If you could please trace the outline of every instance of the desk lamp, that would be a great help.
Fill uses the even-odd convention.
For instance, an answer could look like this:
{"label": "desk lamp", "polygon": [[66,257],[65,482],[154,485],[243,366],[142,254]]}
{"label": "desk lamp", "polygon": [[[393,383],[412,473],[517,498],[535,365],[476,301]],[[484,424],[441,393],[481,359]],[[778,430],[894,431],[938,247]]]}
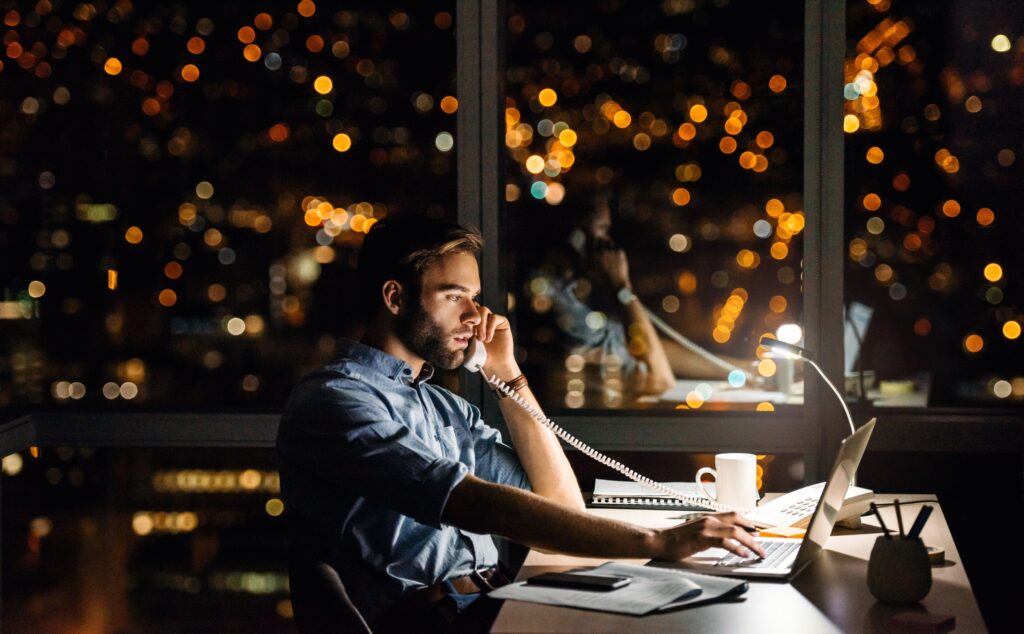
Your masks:
{"label": "desk lamp", "polygon": [[842,406],[852,433],[856,431],[852,416],[843,397],[835,386],[828,378],[818,364],[814,361],[810,352],[804,348],[770,337],[761,337],[759,344],[764,347],[786,358],[806,361],[814,368],[836,396]]}
{"label": "desk lamp", "polygon": [[[808,363],[814,368],[836,396],[842,406],[852,433],[856,431],[852,416],[844,398],[835,386],[828,378],[821,368],[813,359],[809,351],[793,344],[770,337],[762,337],[759,342],[760,345],[784,357],[796,360],[802,360]],[[845,520],[839,523],[851,528],[859,528],[859,521],[852,522]],[[851,486],[856,484],[855,476],[851,481]]]}

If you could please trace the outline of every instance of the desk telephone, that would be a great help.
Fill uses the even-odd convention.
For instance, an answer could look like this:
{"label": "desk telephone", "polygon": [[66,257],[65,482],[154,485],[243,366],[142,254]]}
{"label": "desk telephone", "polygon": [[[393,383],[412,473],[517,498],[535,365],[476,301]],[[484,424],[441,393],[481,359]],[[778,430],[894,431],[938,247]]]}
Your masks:
{"label": "desk telephone", "polygon": [[[733,511],[742,513],[759,527],[786,526],[806,527],[824,488],[823,482],[793,491],[755,509],[741,508],[719,503],[704,497],[685,494],[644,476],[587,445],[573,436],[523,399],[501,379],[482,372],[482,376],[487,382],[529,413],[537,420],[552,430],[558,437],[588,457],[657,492],[656,498],[671,504],[654,504],[654,508],[670,508],[683,506],[705,508],[717,511]],[[871,491],[851,485],[847,493],[838,520],[856,517],[867,511],[873,496]],[[480,372],[487,358],[486,349],[477,339],[472,338],[466,350],[463,367],[472,372]],[[623,506],[634,504],[636,498],[621,498]],[[615,506],[619,505],[608,500],[605,505]]]}

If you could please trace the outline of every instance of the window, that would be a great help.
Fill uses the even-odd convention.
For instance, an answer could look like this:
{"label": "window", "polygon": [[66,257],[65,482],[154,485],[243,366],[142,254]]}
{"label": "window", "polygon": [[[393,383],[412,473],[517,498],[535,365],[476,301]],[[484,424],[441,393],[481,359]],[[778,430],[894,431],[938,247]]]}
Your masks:
{"label": "window", "polygon": [[[803,15],[800,3],[776,5],[670,2],[647,4],[602,3],[583,13],[573,6],[520,2],[508,4],[505,123],[506,169],[505,192],[513,270],[509,275],[524,363],[549,409],[768,409],[801,400],[793,392],[793,368],[766,356],[756,343],[763,334],[800,340],[802,231],[805,225],[802,199]],[[655,325],[648,326],[619,301],[627,279]],[[698,344],[709,354],[696,353],[679,344],[679,336]],[[669,327],[654,334],[659,321]]]}
{"label": "window", "polygon": [[3,511],[4,549],[4,626],[11,631],[63,631],[89,620],[88,614],[103,613],[103,629],[127,631],[208,630],[212,623],[252,623],[249,631],[294,632],[288,589],[285,516],[273,450],[265,449],[182,449],[57,447],[11,454],[3,459],[5,502]]}
{"label": "window", "polygon": [[864,370],[867,392],[877,405],[1011,406],[1024,404],[1024,374],[1021,370],[1022,272],[1019,194],[1024,136],[1017,111],[1024,94],[1024,71],[1019,34],[1008,27],[1024,19],[1024,8],[1013,2],[988,2],[966,6],[943,2],[850,2],[844,94],[846,101],[846,301],[849,315],[863,328],[863,344],[848,338],[847,345],[861,348],[859,365],[846,367],[854,384],[858,369]]}
{"label": "window", "polygon": [[3,274],[0,310],[0,407],[186,408],[191,410],[246,406],[279,407],[296,378],[332,354],[335,334],[351,331],[355,255],[365,231],[383,215],[405,209],[454,219],[456,202],[454,141],[457,100],[454,83],[454,3],[402,9],[376,3],[348,3],[343,10],[306,0],[264,3],[252,8],[215,4],[37,4],[5,10],[5,53],[0,70],[3,152],[0,162],[0,258]]}

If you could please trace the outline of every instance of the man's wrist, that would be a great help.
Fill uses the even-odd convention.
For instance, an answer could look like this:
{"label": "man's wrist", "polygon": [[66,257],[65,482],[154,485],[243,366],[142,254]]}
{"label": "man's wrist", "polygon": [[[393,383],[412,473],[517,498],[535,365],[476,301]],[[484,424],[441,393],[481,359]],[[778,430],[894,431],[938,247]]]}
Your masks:
{"label": "man's wrist", "polygon": [[649,529],[641,538],[641,551],[644,557],[658,558],[666,552],[666,540],[664,531]]}
{"label": "man's wrist", "polygon": [[484,370],[488,376],[495,376],[502,381],[507,382],[511,381],[522,375],[522,372],[517,364],[512,364],[493,367],[494,368],[485,367]]}
{"label": "man's wrist", "polygon": [[512,392],[517,392],[529,386],[526,378],[522,373],[516,377],[508,381],[504,381],[503,389],[500,389],[488,383],[488,385],[499,399],[504,399],[510,396],[507,392],[503,391],[506,389]]}
{"label": "man's wrist", "polygon": [[621,304],[628,306],[636,297],[633,292],[631,287],[627,285],[620,288],[617,293],[617,297]]}

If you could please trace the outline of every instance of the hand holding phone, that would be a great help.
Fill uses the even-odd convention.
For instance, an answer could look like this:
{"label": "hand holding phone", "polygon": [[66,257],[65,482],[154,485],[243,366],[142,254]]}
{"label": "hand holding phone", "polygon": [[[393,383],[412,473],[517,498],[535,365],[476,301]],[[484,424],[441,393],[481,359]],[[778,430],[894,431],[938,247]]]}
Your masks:
{"label": "hand holding phone", "polygon": [[464,351],[463,366],[470,371],[480,371],[482,367],[487,375],[495,374],[508,378],[516,376],[520,373],[513,354],[514,347],[508,318],[493,312],[486,306],[478,304],[479,321],[473,325],[468,345]]}
{"label": "hand holding phone", "polygon": [[551,572],[538,575],[529,578],[525,583],[533,585],[541,585],[597,591],[607,591],[627,586],[631,581],[632,577],[583,572],[570,571],[559,573]]}

